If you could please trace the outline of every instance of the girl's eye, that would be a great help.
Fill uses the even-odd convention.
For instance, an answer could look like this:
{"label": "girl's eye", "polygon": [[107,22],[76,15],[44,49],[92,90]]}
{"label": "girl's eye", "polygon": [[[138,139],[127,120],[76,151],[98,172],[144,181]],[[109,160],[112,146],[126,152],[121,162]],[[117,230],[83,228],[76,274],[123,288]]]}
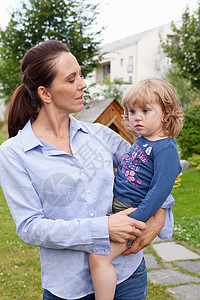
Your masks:
{"label": "girl's eye", "polygon": [[146,113],[150,110],[147,109],[143,109],[143,112]]}
{"label": "girl's eye", "polygon": [[131,109],[129,111],[130,114],[134,114],[135,112],[135,110]]}

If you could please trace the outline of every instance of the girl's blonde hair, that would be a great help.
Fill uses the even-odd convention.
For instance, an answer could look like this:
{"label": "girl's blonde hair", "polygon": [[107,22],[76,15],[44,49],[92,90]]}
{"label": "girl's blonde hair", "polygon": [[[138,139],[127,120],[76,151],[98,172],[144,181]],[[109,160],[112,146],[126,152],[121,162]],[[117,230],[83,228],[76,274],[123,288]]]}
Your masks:
{"label": "girl's blonde hair", "polygon": [[163,131],[164,135],[169,136],[175,138],[180,132],[183,126],[183,113],[180,108],[180,104],[175,88],[169,83],[161,79],[155,78],[149,78],[140,81],[132,86],[125,95],[122,100],[122,102],[124,109],[123,122],[126,128],[130,131],[135,135],[137,135],[130,126],[128,114],[130,108],[132,108],[135,104],[139,105],[144,106],[149,103],[159,103],[162,108],[164,116],[163,123]]}

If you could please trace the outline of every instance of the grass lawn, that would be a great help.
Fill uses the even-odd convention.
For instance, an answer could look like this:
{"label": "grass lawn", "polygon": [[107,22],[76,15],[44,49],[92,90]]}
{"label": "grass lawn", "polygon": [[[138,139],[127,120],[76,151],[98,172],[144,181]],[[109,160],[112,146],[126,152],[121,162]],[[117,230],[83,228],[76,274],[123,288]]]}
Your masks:
{"label": "grass lawn", "polygon": [[200,181],[200,171],[193,168],[186,171],[183,171],[183,175],[181,177],[181,186],[177,188],[173,189],[172,194],[175,199],[175,205],[172,210],[173,210],[175,225],[174,231],[173,238],[178,241],[184,241],[189,245],[195,247],[200,248],[200,189],[199,185]]}
{"label": "grass lawn", "polygon": [[8,138],[8,133],[5,131],[1,131],[0,129],[0,144],[5,140]]}
{"label": "grass lawn", "polygon": [[[0,283],[0,298],[4,300],[30,300],[34,299],[37,300],[42,299],[42,292],[40,276],[40,267],[39,248],[27,246],[20,240],[16,233],[14,221],[11,216],[1,189],[0,187]],[[181,179],[181,186],[173,190],[173,196],[175,197],[176,203],[173,209],[175,220],[174,240],[185,241],[189,245],[197,247],[200,247],[200,193],[199,189],[200,175],[200,171],[193,169],[183,172]],[[173,299],[165,290],[163,287],[149,283],[147,299],[150,300],[154,299],[165,300]],[[7,132],[0,132],[0,145],[7,137]]]}
{"label": "grass lawn", "polygon": [[23,243],[20,239],[16,234],[15,225],[8,208],[1,189],[0,190],[0,258],[0,298],[4,300],[19,300],[26,299],[28,300],[33,299],[37,300],[42,299],[42,293],[40,275],[40,265],[39,248],[27,246],[24,242]]}

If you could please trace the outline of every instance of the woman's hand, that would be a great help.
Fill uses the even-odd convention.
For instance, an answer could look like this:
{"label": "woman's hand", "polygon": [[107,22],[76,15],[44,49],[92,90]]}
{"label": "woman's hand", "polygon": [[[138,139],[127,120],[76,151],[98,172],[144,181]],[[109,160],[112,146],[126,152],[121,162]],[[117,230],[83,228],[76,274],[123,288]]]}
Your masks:
{"label": "woman's hand", "polygon": [[129,240],[135,240],[135,239],[140,237],[145,231],[147,227],[148,226],[144,223],[140,221],[138,221],[127,216],[130,214],[136,209],[134,208],[129,208],[125,210],[115,214],[109,216],[108,219],[108,226],[110,239],[114,242],[116,242],[123,243],[128,241]]}
{"label": "woman's hand", "polygon": [[154,239],[160,232],[163,227],[164,227],[165,221],[165,209],[160,208],[156,213],[154,216],[153,216],[146,222],[147,228],[142,235],[141,235],[136,239],[134,241],[131,247],[132,248],[130,248],[123,252],[123,255],[128,255],[132,253],[136,253],[140,251],[142,249],[146,247],[151,244],[151,243]]}

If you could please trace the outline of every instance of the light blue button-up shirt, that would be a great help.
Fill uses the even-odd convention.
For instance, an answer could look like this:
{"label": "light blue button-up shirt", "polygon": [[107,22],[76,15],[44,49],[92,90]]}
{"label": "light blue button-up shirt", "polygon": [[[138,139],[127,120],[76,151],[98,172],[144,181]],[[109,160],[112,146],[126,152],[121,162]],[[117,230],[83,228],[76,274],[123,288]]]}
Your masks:
{"label": "light blue button-up shirt", "polygon": [[[26,125],[16,136],[5,141],[0,148],[0,180],[7,202],[16,225],[18,235],[26,244],[40,247],[42,287],[59,297],[67,299],[74,299],[83,297],[93,292],[93,289],[88,262],[88,253],[105,254],[110,254],[110,246],[108,228],[108,219],[107,214],[111,212],[113,195],[113,184],[114,180],[113,167],[117,166],[130,145],[116,133],[107,127],[99,124],[91,124],[79,121],[70,116],[70,135],[72,156],[38,139],[33,132],[30,120]],[[127,256],[120,256],[114,259],[113,263],[117,272],[118,283],[129,277],[140,264],[142,257],[142,250],[138,253]]]}

